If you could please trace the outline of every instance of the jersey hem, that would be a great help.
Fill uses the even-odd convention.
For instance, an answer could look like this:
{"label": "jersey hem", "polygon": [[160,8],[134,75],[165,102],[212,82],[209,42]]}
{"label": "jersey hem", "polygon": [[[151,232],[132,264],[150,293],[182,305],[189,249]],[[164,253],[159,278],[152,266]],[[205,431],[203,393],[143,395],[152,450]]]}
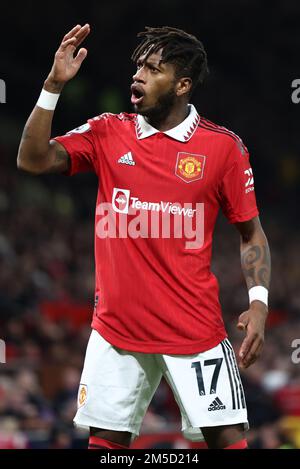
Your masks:
{"label": "jersey hem", "polygon": [[227,337],[226,331],[220,331],[214,336],[207,339],[198,341],[191,344],[174,344],[151,342],[142,342],[130,341],[122,339],[113,334],[98,321],[93,320],[91,326],[94,329],[108,342],[112,345],[123,350],[134,352],[147,353],[167,354],[172,355],[188,355],[203,352],[215,347]]}

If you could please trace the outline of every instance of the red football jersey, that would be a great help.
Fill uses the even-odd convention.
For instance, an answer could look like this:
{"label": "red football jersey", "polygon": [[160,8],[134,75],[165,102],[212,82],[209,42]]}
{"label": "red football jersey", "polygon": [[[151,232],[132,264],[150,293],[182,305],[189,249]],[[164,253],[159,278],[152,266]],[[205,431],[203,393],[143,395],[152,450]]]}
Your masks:
{"label": "red football jersey", "polygon": [[207,350],[215,346],[226,337],[218,296],[218,283],[210,269],[213,231],[220,206],[231,223],[246,221],[258,215],[248,151],[238,136],[225,128],[214,124],[199,116],[194,106],[190,105],[189,115],[180,125],[163,133],[149,125],[143,116],[134,114],[103,114],[56,140],[64,146],[71,159],[70,175],[85,171],[93,171],[98,175],[99,183],[95,220],[95,245],[96,279],[95,304],[92,326],[111,344],[125,350],[153,353],[178,354],[191,354]]}

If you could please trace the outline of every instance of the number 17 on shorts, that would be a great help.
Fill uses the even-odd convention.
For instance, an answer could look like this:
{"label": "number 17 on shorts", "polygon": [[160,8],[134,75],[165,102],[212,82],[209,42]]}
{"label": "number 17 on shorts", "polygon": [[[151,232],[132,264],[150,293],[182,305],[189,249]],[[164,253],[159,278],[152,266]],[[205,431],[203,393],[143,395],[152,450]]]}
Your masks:
{"label": "number 17 on shorts", "polygon": [[166,367],[165,376],[173,390],[174,394],[182,413],[183,425],[186,429],[200,427],[226,425],[244,423],[245,429],[248,429],[246,402],[243,388],[233,349],[227,338],[215,347],[198,355],[186,356],[162,355]]}

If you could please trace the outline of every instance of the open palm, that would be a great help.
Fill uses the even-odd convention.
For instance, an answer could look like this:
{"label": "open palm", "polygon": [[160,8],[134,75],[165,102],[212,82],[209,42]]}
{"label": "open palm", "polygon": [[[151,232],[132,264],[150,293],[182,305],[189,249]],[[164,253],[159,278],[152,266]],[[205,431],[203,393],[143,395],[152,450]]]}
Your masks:
{"label": "open palm", "polygon": [[65,35],[56,53],[53,65],[49,77],[52,80],[59,83],[65,83],[74,77],[77,73],[83,61],[87,55],[87,49],[81,47],[75,57],[74,54],[77,48],[84,40],[90,32],[90,28],[89,24],[85,24],[82,28],[80,24],[76,26]]}

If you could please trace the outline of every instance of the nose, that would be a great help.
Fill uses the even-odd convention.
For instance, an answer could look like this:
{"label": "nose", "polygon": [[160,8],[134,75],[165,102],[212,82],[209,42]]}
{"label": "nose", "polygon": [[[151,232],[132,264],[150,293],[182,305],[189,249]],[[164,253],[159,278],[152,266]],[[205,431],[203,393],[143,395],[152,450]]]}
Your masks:
{"label": "nose", "polygon": [[140,67],[133,76],[132,78],[134,82],[143,83],[145,83],[144,67]]}

